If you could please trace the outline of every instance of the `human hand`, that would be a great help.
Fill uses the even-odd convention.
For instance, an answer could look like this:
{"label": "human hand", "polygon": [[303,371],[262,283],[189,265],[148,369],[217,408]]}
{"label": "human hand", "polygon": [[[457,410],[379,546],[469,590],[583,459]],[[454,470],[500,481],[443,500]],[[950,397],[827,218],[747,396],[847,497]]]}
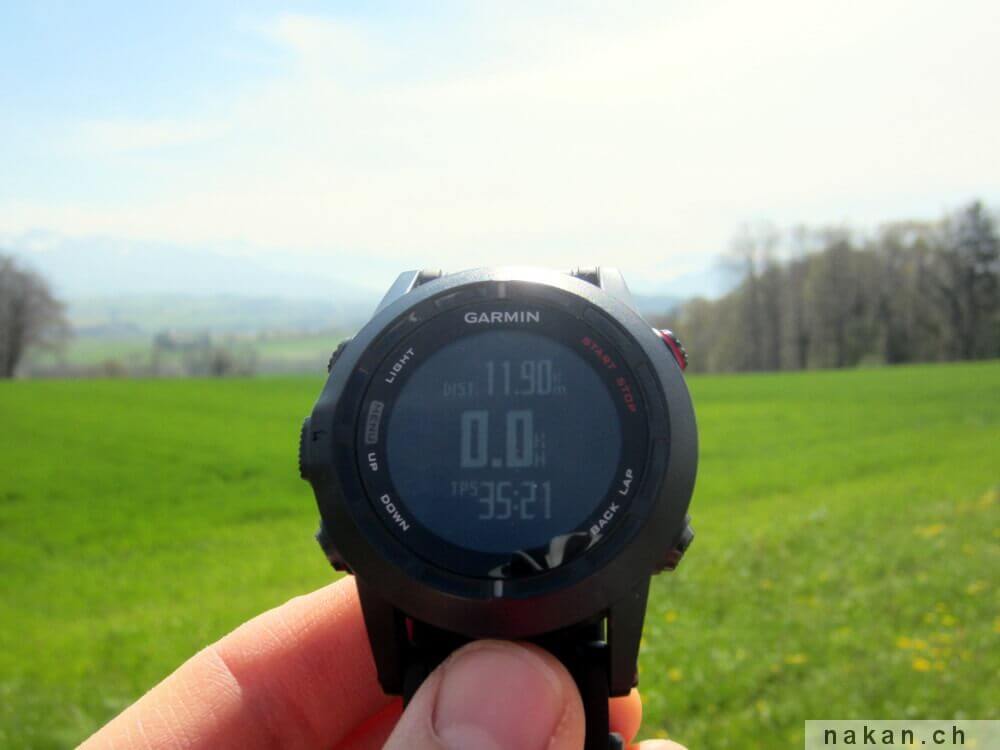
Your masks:
{"label": "human hand", "polygon": [[[295,599],[248,622],[193,657],[83,744],[82,750],[201,750],[275,748],[374,750],[518,749],[577,750],[583,746],[584,717],[581,699],[568,672],[554,657],[539,648],[501,641],[477,641],[459,650],[428,677],[404,712],[399,699],[384,696],[378,683],[353,579],[346,578],[320,590]],[[642,704],[635,690],[629,696],[610,700],[611,728],[630,741],[639,729]],[[655,740],[633,746],[644,750],[684,750],[674,742]]]}

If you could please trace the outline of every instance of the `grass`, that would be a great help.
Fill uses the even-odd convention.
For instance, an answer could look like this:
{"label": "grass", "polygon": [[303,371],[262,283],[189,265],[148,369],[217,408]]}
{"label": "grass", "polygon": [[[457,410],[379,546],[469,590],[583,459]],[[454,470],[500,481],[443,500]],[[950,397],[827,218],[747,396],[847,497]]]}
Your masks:
{"label": "grass", "polygon": [[[1000,362],[980,364],[777,375],[691,378],[702,438],[702,460],[693,511],[698,538],[678,572],[655,579],[640,662],[647,737],[664,732],[696,748],[800,748],[805,718],[997,718],[1000,623],[996,570],[1000,568]],[[317,515],[309,492],[294,471],[297,428],[319,388],[317,379],[11,382],[0,384],[0,748],[56,748],[74,745],[198,649],[253,614],[329,581],[330,573],[310,538]]]}

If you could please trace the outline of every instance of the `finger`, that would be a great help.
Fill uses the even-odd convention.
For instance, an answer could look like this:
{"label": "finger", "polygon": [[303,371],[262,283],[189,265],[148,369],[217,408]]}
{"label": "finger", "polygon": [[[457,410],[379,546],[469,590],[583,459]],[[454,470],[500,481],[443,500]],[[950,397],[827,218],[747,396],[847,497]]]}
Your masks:
{"label": "finger", "polygon": [[331,747],[342,741],[352,728],[389,703],[379,687],[353,579],[345,579],[258,616],[196,655],[84,744],[84,748],[200,748]]}
{"label": "finger", "polygon": [[337,746],[335,750],[382,750],[399,719],[402,712],[402,701],[397,698],[379,712],[370,717],[357,727]]}
{"label": "finger", "polygon": [[633,689],[628,696],[611,699],[609,706],[609,721],[611,731],[620,734],[627,744],[631,743],[638,732],[641,723],[642,713],[641,699],[637,690]]}
{"label": "finger", "polygon": [[549,653],[536,647],[512,642],[485,640],[472,643],[455,652],[425,680],[406,709],[384,750],[444,750],[455,748],[542,750],[578,750],[583,744],[585,724],[582,702],[574,682],[563,665]]}
{"label": "finger", "polygon": [[641,742],[637,747],[641,750],[686,750],[686,748],[676,742],[668,740],[649,740]]}

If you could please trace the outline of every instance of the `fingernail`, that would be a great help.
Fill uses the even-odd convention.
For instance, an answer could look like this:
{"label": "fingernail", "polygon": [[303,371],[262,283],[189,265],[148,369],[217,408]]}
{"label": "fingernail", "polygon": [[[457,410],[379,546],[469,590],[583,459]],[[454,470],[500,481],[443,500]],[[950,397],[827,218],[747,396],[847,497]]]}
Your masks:
{"label": "fingernail", "polygon": [[566,700],[560,678],[538,654],[516,644],[486,641],[474,644],[457,653],[445,664],[434,711],[434,728],[443,746],[453,750],[472,748],[487,750],[541,750],[546,747],[564,713]]}

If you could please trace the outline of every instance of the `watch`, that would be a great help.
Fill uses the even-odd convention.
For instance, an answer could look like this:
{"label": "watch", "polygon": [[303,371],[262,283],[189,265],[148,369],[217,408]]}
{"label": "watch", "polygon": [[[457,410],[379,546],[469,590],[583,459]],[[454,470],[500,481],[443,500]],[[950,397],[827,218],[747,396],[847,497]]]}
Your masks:
{"label": "watch", "polygon": [[627,694],[637,683],[637,658],[651,575],[675,568],[693,538],[687,513],[695,481],[697,454],[696,420],[683,373],[688,356],[672,333],[652,328],[638,312],[620,272],[607,267],[569,271],[497,267],[458,272],[412,271],[400,275],[361,332],[332,353],[327,380],[300,435],[299,470],[314,489],[321,519],[317,538],[333,568],[354,574],[380,684],[385,692],[409,700],[429,673],[452,651],[476,637],[527,640],[549,650],[565,664],[580,689],[586,714],[586,750],[622,747],[621,738],[608,732],[608,697]]}

